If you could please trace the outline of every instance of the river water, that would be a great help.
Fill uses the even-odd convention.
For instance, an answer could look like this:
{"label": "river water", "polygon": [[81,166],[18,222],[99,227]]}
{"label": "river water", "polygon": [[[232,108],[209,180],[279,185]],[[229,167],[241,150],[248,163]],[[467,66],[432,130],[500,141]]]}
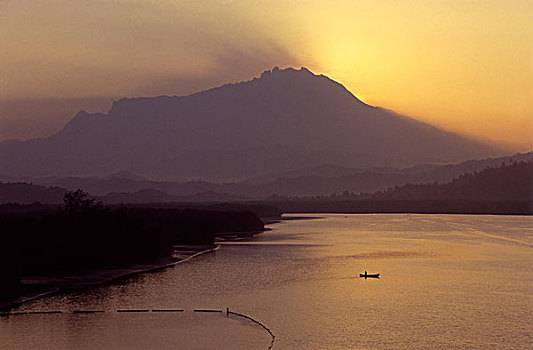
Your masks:
{"label": "river water", "polygon": [[[307,215],[312,220],[292,220],[270,225],[271,230],[251,240],[224,244],[219,250],[162,271],[135,276],[106,286],[43,298],[23,305],[14,311],[61,310],[61,314],[39,315],[19,315],[0,318],[0,349],[269,349],[271,336],[258,325],[246,319],[221,313],[194,313],[195,308],[230,309],[250,316],[264,323],[276,336],[273,349],[528,349],[533,341],[533,258],[533,217],[456,215],[329,215]],[[184,312],[117,313],[117,309],[183,308]],[[365,271],[382,274],[380,279],[358,278],[358,274]],[[80,310],[106,310],[97,314],[73,314],[69,312]]]}

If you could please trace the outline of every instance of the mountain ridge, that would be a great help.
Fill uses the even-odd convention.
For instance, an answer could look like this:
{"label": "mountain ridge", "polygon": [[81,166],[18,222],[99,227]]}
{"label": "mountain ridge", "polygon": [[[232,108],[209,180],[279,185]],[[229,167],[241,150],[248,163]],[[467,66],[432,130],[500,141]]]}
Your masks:
{"label": "mountain ridge", "polygon": [[[112,204],[123,203],[172,203],[211,202],[278,201],[302,200],[314,202],[319,201],[383,201],[456,201],[465,201],[471,203],[483,201],[522,201],[521,206],[527,213],[531,213],[533,194],[533,152],[503,159],[499,164],[493,159],[485,160],[484,168],[481,160],[473,162],[477,170],[466,172],[440,183],[434,181],[400,184],[379,190],[355,193],[352,188],[341,188],[339,191],[299,195],[294,196],[289,193],[274,193],[269,195],[265,192],[259,197],[252,197],[240,192],[244,189],[237,184],[212,184],[198,182],[196,188],[187,187],[191,184],[152,183],[152,188],[147,187],[127,192],[121,192],[116,182],[108,193],[95,193],[88,182],[86,187],[79,183],[75,183],[70,186],[46,186],[27,183],[0,183],[0,204],[27,204],[39,202],[43,204],[60,204],[66,192],[75,188],[82,188],[106,203]],[[302,179],[287,179],[289,191],[297,191]],[[172,193],[172,186],[186,186],[181,189],[188,189],[188,193]],[[150,185],[148,181],[140,181],[137,186]],[[323,190],[319,181],[316,189]],[[386,176],[379,181],[386,180],[389,174],[382,173]],[[252,187],[248,187],[249,191],[258,191]],[[106,177],[104,181],[110,181],[110,177]],[[317,176],[309,176],[319,180]],[[154,188],[159,184],[159,189]]]}
{"label": "mountain ridge", "polygon": [[502,151],[396,113],[368,105],[360,100],[341,84],[324,75],[315,75],[304,67],[299,70],[274,68],[249,81],[228,84],[185,96],[168,96],[128,98],[115,101],[107,114],[81,111],[58,132],[49,137],[0,145],[1,173],[8,175],[44,176],[53,175],[99,175],[124,170],[155,178],[230,180],[247,178],[271,170],[282,171],[328,163],[340,166],[377,166],[406,165],[424,162],[444,162],[498,154]]}
{"label": "mountain ridge", "polygon": [[16,179],[0,176],[0,181],[7,182],[27,182],[40,185],[60,187],[72,191],[80,188],[94,195],[103,196],[113,192],[118,192],[130,194],[146,189],[150,189],[166,193],[178,197],[189,196],[204,192],[214,192],[258,199],[265,198],[272,195],[287,196],[302,196],[325,195],[347,191],[353,193],[383,191],[393,187],[408,184],[441,183],[449,181],[463,174],[482,170],[488,167],[497,167],[501,164],[533,160],[533,152],[522,154],[518,153],[511,156],[467,161],[457,164],[439,165],[424,164],[402,169],[388,168],[354,169],[344,168],[331,167],[327,165],[288,173],[266,175],[272,177],[267,182],[255,181],[245,181],[238,183],[216,183],[201,181],[174,182],[149,180],[127,172],[121,172],[98,178],[85,177],[81,178],[72,177],[62,178],[36,178]]}

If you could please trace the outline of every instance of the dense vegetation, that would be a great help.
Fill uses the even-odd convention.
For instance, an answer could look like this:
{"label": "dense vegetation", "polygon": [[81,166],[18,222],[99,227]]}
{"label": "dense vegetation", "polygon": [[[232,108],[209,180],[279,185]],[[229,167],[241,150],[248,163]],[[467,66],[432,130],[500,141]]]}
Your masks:
{"label": "dense vegetation", "polygon": [[499,167],[495,168],[487,168],[479,172],[475,172],[461,175],[448,183],[442,184],[409,184],[391,189],[384,192],[378,192],[369,196],[371,199],[398,199],[421,200],[437,199],[444,200],[533,200],[533,160],[526,162],[515,162],[508,164],[503,164]]}
{"label": "dense vegetation", "polygon": [[133,263],[149,261],[157,257],[170,255],[174,244],[186,244],[199,245],[212,244],[215,234],[225,232],[257,231],[263,229],[263,224],[259,218],[250,212],[240,211],[214,211],[204,210],[118,207],[108,208],[87,198],[83,192],[77,191],[65,194],[65,206],[54,212],[32,212],[0,213],[0,286],[0,297],[8,297],[17,293],[19,286],[15,276],[49,274],[78,273],[86,269],[128,265]]}
{"label": "dense vegetation", "polygon": [[456,213],[483,214],[533,214],[533,160],[525,162],[512,162],[496,168],[486,168],[481,171],[461,175],[447,183],[409,184],[374,193],[361,193],[357,194],[346,191],[328,196],[319,196],[303,198],[293,198],[274,196],[270,198],[269,204],[274,205],[286,212],[320,212],[381,213]]}
{"label": "dense vegetation", "polygon": [[435,200],[439,201],[446,200],[486,200],[493,201],[516,200],[533,200],[533,159],[529,161],[514,162],[507,164],[503,163],[498,167],[487,167],[481,171],[461,174],[450,182],[444,183],[408,184],[372,193],[354,193],[347,190],[341,193],[334,193],[328,196],[298,197],[271,196],[269,199],[273,201],[301,199],[340,201],[349,200]]}

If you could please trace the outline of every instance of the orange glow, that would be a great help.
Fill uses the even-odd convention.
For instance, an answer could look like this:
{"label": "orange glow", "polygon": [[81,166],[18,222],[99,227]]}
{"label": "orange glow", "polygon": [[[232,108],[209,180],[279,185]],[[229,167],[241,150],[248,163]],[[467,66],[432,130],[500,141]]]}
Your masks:
{"label": "orange glow", "polygon": [[18,99],[175,94],[185,94],[226,82],[249,79],[274,66],[306,66],[316,73],[323,73],[342,83],[367,103],[390,109],[447,129],[494,139],[525,144],[522,149],[533,148],[533,26],[531,22],[533,2],[527,0],[505,1],[360,1],[277,0],[269,1],[222,0],[186,1],[165,0],[159,1],[138,0],[84,1],[51,0],[45,3],[28,1],[3,1],[0,6],[0,36],[3,48],[0,52],[0,74],[4,82],[0,87],[0,99]]}

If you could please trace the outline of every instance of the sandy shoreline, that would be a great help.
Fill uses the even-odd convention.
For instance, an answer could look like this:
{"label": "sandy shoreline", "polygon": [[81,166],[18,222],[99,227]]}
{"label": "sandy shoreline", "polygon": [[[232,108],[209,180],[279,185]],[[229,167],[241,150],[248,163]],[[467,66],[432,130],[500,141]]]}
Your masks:
{"label": "sandy shoreline", "polygon": [[58,293],[67,292],[71,290],[87,288],[93,287],[113,282],[117,280],[131,276],[163,269],[182,263],[186,262],[200,255],[215,251],[220,248],[220,245],[212,244],[214,245],[192,246],[175,246],[175,250],[172,256],[158,258],[150,263],[129,265],[125,267],[91,270],[84,274],[76,275],[69,275],[49,277],[50,276],[28,276],[21,278],[22,284],[36,290],[16,298],[0,303],[0,310],[6,311],[33,300]]}

